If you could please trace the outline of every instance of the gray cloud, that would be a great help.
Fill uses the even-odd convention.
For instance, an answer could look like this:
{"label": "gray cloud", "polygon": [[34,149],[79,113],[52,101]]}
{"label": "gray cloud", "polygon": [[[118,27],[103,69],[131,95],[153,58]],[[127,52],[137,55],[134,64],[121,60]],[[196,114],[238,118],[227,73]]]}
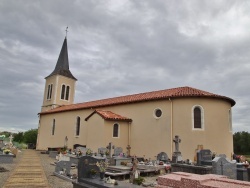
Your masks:
{"label": "gray cloud", "polygon": [[250,120],[248,116],[250,103],[248,99],[250,89],[246,83],[250,78],[250,66],[249,62],[250,40],[249,28],[250,24],[249,1],[224,0],[220,1],[178,1],[150,0],[140,1],[122,0],[118,1],[114,0],[104,1],[99,0],[85,1],[46,0],[42,1],[26,0],[15,1],[3,0],[0,3],[0,62],[1,68],[0,73],[1,85],[0,102],[0,130],[26,130],[37,127],[38,120],[37,115],[41,108],[45,81],[44,77],[48,76],[54,69],[65,35],[65,28],[69,25],[68,40],[69,57],[71,73],[78,78],[75,102],[80,102],[130,94],[183,86],[190,86],[233,98],[238,103],[233,108],[233,125],[234,131],[250,131],[249,124]]}

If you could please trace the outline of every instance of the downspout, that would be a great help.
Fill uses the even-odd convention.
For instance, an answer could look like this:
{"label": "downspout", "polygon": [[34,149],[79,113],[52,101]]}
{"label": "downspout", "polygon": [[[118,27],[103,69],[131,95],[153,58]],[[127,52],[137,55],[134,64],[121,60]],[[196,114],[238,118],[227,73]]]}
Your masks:
{"label": "downspout", "polygon": [[128,145],[132,144],[131,143],[131,122],[129,122],[128,125]]}
{"label": "downspout", "polygon": [[170,104],[171,108],[170,112],[171,111],[170,117],[171,115],[170,120],[170,141],[171,145],[170,150],[171,156],[173,152],[173,143],[172,145],[173,137],[173,102],[170,97],[169,100],[171,102],[171,106]]}

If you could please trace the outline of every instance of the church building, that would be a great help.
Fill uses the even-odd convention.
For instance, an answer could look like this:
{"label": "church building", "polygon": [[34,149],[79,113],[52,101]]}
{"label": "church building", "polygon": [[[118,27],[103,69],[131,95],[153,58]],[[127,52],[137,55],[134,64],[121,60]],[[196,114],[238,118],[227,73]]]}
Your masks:
{"label": "church building", "polygon": [[235,101],[228,97],[211,93],[187,86],[167,89],[117,97],[74,104],[75,86],[77,80],[70,71],[68,58],[67,39],[65,38],[57,63],[53,72],[46,79],[43,102],[39,118],[37,145],[37,150],[46,150],[50,148],[57,148],[62,147],[66,144],[69,149],[79,145],[89,148],[94,152],[98,152],[98,148],[105,147],[110,143],[117,147],[121,147],[125,153],[155,160],[158,153],[165,152],[170,158],[175,150],[175,146],[173,141],[176,135],[180,137],[179,149],[182,154],[183,159],[188,159],[193,160],[198,146],[210,150],[218,154],[226,154],[229,159],[233,152],[232,112],[231,108],[235,105]]}

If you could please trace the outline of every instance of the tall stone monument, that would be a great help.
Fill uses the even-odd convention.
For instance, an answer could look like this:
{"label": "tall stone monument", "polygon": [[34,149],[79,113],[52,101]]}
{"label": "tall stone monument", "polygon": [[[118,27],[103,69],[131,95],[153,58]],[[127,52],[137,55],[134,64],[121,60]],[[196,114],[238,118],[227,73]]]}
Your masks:
{"label": "tall stone monument", "polygon": [[172,161],[173,163],[177,163],[181,161],[182,161],[182,156],[180,151],[179,150],[179,144],[181,141],[181,140],[177,134],[173,140],[174,144],[175,142],[175,150],[172,155]]}

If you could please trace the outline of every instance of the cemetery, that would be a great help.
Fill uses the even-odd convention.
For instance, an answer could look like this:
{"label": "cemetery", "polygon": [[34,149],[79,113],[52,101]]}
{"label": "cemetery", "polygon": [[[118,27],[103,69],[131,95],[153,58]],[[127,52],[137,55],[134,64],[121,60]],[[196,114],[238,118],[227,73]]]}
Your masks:
{"label": "cemetery", "polygon": [[[105,147],[100,147],[97,151],[93,151],[89,148],[78,146],[74,149],[68,149],[66,145],[62,148],[52,149],[48,151],[40,151],[41,155],[46,155],[55,161],[49,165],[54,165],[54,170],[53,175],[63,181],[71,182],[73,188],[91,187],[111,187],[115,186],[122,187],[138,187],[142,186],[149,187],[204,187],[229,186],[233,183],[234,187],[250,186],[250,168],[244,156],[236,157],[235,154],[232,160],[223,154],[215,154],[210,150],[198,145],[195,152],[194,161],[188,159],[184,159],[180,150],[181,139],[177,134],[173,141],[175,150],[170,158],[164,151],[159,152],[156,156],[155,160],[147,159],[143,157],[129,155],[129,150],[125,151],[120,147],[115,147],[111,142]],[[12,163],[19,151],[13,145],[11,136],[10,141],[6,143],[1,142],[0,159],[0,163]],[[146,177],[156,177],[154,182],[145,182]],[[7,170],[0,168],[0,172],[4,173]]]}
{"label": "cemetery", "polygon": [[[215,181],[227,184],[234,182],[234,184],[250,185],[247,181],[250,181],[250,172],[243,161],[238,162],[235,160],[231,160],[223,154],[215,155],[208,149],[204,149],[198,145],[194,162],[188,159],[183,159],[179,146],[181,139],[176,135],[173,141],[175,148],[171,160],[165,152],[158,153],[155,160],[145,159],[142,157],[130,156],[123,152],[123,148],[113,146],[111,142],[106,148],[100,147],[97,152],[93,152],[90,148],[81,147],[62,153],[49,152],[49,156],[57,159],[55,173],[59,177],[66,180],[72,181],[73,187],[78,188],[88,186],[86,185],[97,187],[109,187],[117,184],[128,188],[141,178],[158,175],[158,181],[153,184],[149,184],[149,186],[163,187],[173,184],[179,185],[182,184],[185,178],[190,179],[184,181],[191,181],[194,177],[203,181],[211,182]],[[72,167],[76,167],[78,171],[77,175],[73,176],[70,172]],[[139,184],[147,185],[143,181]],[[126,180],[129,180],[126,185]],[[176,178],[179,179],[177,182]]]}
{"label": "cemetery", "polygon": [[9,142],[4,142],[3,140],[3,136],[5,135],[2,135],[0,139],[0,164],[3,163],[13,163],[13,158],[15,158],[18,153],[18,149],[14,146],[12,142],[13,138],[12,134],[9,138]]}

